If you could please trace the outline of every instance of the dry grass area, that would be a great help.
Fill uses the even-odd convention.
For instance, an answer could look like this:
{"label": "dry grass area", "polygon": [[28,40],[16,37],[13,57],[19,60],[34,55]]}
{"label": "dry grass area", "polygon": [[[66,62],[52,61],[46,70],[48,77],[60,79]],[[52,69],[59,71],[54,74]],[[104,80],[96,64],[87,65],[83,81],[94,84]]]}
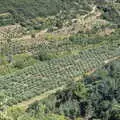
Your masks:
{"label": "dry grass area", "polygon": [[47,30],[40,30],[42,31],[29,35],[25,35],[20,38],[18,38],[15,40],[22,42],[20,43],[26,45],[39,44],[44,43],[48,43],[45,39],[45,37]]}
{"label": "dry grass area", "polygon": [[0,26],[0,31],[5,32],[9,32],[17,28],[18,28],[22,27],[18,24],[14,24],[16,25],[9,25],[1,27]]}
{"label": "dry grass area", "polygon": [[102,36],[109,35],[114,32],[115,32],[115,29],[113,29],[105,28],[104,31],[99,31],[101,32],[97,33],[97,35]]}
{"label": "dry grass area", "polygon": [[2,13],[1,12],[0,17],[4,17],[12,15],[8,12],[4,13]]}
{"label": "dry grass area", "polygon": [[22,25],[16,24],[15,25],[11,25],[0,27],[0,41],[4,41],[8,39],[16,38],[17,37],[21,37],[23,34],[24,29],[20,26]]}

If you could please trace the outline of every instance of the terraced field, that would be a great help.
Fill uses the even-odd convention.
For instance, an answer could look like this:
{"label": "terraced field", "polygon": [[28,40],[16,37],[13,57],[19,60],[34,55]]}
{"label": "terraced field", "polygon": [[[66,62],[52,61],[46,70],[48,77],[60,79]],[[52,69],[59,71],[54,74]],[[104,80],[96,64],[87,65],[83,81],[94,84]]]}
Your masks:
{"label": "terraced field", "polygon": [[119,45],[113,46],[111,43],[110,45],[106,45],[102,46],[92,49],[85,50],[76,55],[67,56],[63,58],[55,59],[48,61],[39,63],[16,72],[12,74],[0,77],[0,90],[4,90],[7,95],[10,99],[8,100],[8,104],[10,105],[18,103],[31,98],[37,95],[39,95],[43,93],[61,86],[70,84],[72,82],[77,78],[86,74],[94,69],[98,68],[106,63],[107,60],[112,58],[120,56],[120,50]]}
{"label": "terraced field", "polygon": [[[8,98],[7,105],[13,105],[25,101],[29,99],[47,92],[69,84],[74,81],[78,80],[91,72],[107,63],[112,60],[119,58],[120,54],[120,43],[119,26],[116,24],[106,20],[102,18],[102,11],[95,5],[88,5],[83,2],[85,9],[80,8],[81,12],[79,16],[77,11],[76,16],[72,15],[75,11],[71,9],[70,16],[62,13],[65,11],[62,11],[55,16],[45,17],[39,17],[38,13],[31,17],[31,12],[27,17],[26,14],[22,15],[26,18],[26,21],[22,20],[20,23],[16,23],[8,26],[0,27],[0,91],[3,91]],[[33,23],[38,26],[39,21],[44,26],[44,30],[33,29],[31,25]],[[12,15],[9,13],[2,13],[0,16]],[[79,5],[75,2],[71,2],[75,5],[75,7]],[[52,15],[56,8],[56,6],[51,13]],[[70,6],[66,6],[66,11],[72,4]],[[14,5],[14,7],[17,13],[18,11]],[[25,14],[28,10],[25,8]],[[49,12],[47,9],[46,16]],[[55,5],[57,0],[54,0]],[[6,11],[4,8],[1,9],[5,10]],[[25,3],[28,4],[28,2]]]}

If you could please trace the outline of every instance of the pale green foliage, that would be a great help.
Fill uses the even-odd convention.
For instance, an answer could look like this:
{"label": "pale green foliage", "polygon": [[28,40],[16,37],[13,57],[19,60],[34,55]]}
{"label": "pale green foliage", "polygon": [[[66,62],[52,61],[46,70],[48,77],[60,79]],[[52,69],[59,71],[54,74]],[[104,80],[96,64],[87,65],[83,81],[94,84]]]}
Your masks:
{"label": "pale green foliage", "polygon": [[14,119],[12,120],[16,120],[20,117],[18,116],[22,116],[25,112],[24,108],[22,107],[16,106],[14,106],[7,109],[7,115],[11,117],[12,118]]}

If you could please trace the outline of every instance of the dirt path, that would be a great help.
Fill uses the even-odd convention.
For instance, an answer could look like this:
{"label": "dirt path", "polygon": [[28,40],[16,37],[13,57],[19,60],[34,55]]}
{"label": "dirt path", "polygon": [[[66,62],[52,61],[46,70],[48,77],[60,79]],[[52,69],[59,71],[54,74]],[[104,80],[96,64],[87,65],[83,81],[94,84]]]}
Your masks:
{"label": "dirt path", "polygon": [[66,88],[64,87],[66,86],[62,86],[60,87],[59,87],[55,89],[48,91],[40,95],[30,99],[26,101],[24,101],[20,103],[16,104],[18,105],[12,105],[15,106],[20,106],[25,108],[26,110],[28,108],[30,104],[35,103],[33,102],[41,100],[47,97],[52,94],[54,94],[58,91],[60,91]]}
{"label": "dirt path", "polygon": [[[58,91],[64,90],[66,86],[66,85],[59,87],[55,89],[48,91],[40,95],[30,99],[26,101],[24,101],[20,103],[19,103],[16,105],[13,106],[20,106],[25,108],[26,110],[28,108],[30,104],[35,103],[33,102],[38,101],[48,97],[49,95],[54,94]],[[105,64],[107,64],[111,62],[120,58],[120,56],[116,56],[118,57],[114,57],[110,59],[104,61]],[[93,69],[93,70],[87,73],[87,75],[90,75],[96,71],[98,69]],[[77,81],[83,78],[82,76],[79,76],[74,79]]]}
{"label": "dirt path", "polygon": [[106,21],[102,21],[102,19],[100,19],[101,14],[102,14],[97,8],[97,6],[93,6],[91,12],[90,10],[87,14],[79,16],[78,18],[72,19],[72,25],[68,26],[64,25],[66,26],[64,26],[60,29],[55,31],[56,33],[60,33],[65,35],[69,35],[78,33],[80,31],[85,31],[83,32],[87,31],[91,31],[93,25],[97,22],[99,21],[97,20],[101,20],[100,23],[103,22],[101,23],[106,24]]}
{"label": "dirt path", "polygon": [[119,56],[112,58],[104,61],[105,64],[107,64],[111,62],[120,58],[120,56]]}
{"label": "dirt path", "polygon": [[91,11],[87,14],[83,16],[80,17],[85,18],[91,14],[92,14],[96,12],[96,8],[98,7],[94,6],[93,5],[92,11]]}

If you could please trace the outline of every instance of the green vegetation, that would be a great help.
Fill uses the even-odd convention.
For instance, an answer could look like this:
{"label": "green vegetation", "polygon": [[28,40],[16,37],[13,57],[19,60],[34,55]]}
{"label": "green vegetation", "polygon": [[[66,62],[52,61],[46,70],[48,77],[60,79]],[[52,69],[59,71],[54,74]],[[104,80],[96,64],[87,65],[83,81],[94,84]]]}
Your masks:
{"label": "green vegetation", "polygon": [[11,24],[15,24],[15,20],[14,22],[12,15],[9,13],[2,13],[4,14],[0,14],[0,26],[8,25]]}
{"label": "green vegetation", "polygon": [[118,60],[106,65],[100,69],[90,76],[85,78],[83,82],[78,82],[68,87],[67,90],[62,91],[64,92],[60,92],[55,95],[53,95],[44,100],[40,101],[39,103],[37,102],[31,105],[30,106],[27,111],[32,113],[32,115],[36,115],[35,114],[39,116],[39,110],[38,112],[35,108],[35,107],[37,103],[37,107],[43,105],[45,109],[45,113],[48,114],[52,112],[53,113],[60,114],[75,120],[77,118],[81,116],[82,118],[91,119],[110,120],[119,120],[120,118],[120,96],[119,92],[120,82],[119,80],[120,76],[120,69],[119,64],[120,66],[120,61]]}
{"label": "green vegetation", "polygon": [[9,56],[10,59],[11,57],[11,61],[8,60],[8,57],[2,57],[0,67],[0,75],[3,75],[11,73],[24,68],[28,66],[30,66],[38,62],[38,61],[31,56],[32,55],[26,54],[18,54],[20,55]]}
{"label": "green vegetation", "polygon": [[[49,16],[54,15],[60,12],[60,10],[66,11],[74,9],[78,10],[79,9],[88,9],[88,10],[90,9],[88,5],[87,6],[86,2],[75,0],[76,1],[68,0],[44,0],[46,1],[40,0],[31,0],[27,1],[23,0],[8,0],[10,1],[5,0],[0,2],[0,13],[6,13],[6,12],[10,13],[13,17],[13,21],[16,22],[23,22],[28,23],[26,24],[30,23],[31,24],[29,20],[26,22],[26,19],[30,19],[35,18],[39,16]],[[79,7],[78,3],[81,4]],[[78,2],[77,4],[74,2]]]}
{"label": "green vegetation", "polygon": [[[111,2],[107,4],[105,3],[101,4],[101,6],[98,2],[98,6],[103,12],[103,16],[101,16],[105,19],[114,23],[116,23],[120,25],[119,22],[120,16],[119,11],[120,13],[120,6],[119,2],[115,3],[116,2]],[[103,4],[104,4],[104,5],[103,6]]]}
{"label": "green vegetation", "polygon": [[[1,120],[40,120],[38,119],[47,120],[76,120],[93,119],[106,120],[119,120],[120,118],[120,93],[119,95],[120,89],[120,83],[119,79],[120,75],[120,70],[119,66],[120,64],[120,60],[117,60],[113,62],[108,64],[107,64],[103,67],[98,69],[96,72],[91,75],[86,77],[83,81],[75,83],[75,82],[68,86],[67,87],[64,91],[56,93],[55,95],[52,95],[47,98],[40,101],[37,101],[32,104],[25,111],[24,107],[15,106],[8,108],[6,112],[0,114],[0,116]],[[0,98],[1,102],[5,98],[3,93],[0,94]]]}
{"label": "green vegetation", "polygon": [[116,0],[45,0],[0,0],[0,120],[120,120],[120,53],[120,26],[119,22],[120,18],[120,2]]}
{"label": "green vegetation", "polygon": [[[12,74],[1,77],[0,76],[0,81],[2,84],[0,85],[0,89],[3,90],[5,90],[10,99],[9,101],[8,99],[8,105],[17,104],[15,103],[21,102],[35,96],[45,92],[56,88],[57,87],[69,84],[69,82],[76,80],[76,77],[81,76],[82,76],[86,73],[105,64],[105,61],[111,58],[111,56],[114,56],[115,57],[120,55],[119,50],[119,46],[118,48],[115,46],[111,46],[111,42],[110,45],[110,46],[106,45],[101,48],[102,47],[97,47],[99,48],[85,50],[81,52],[77,55],[68,56],[63,58],[55,59],[48,61],[41,62],[32,66],[26,68],[21,71],[18,71]],[[12,86],[15,85],[14,87]]]}

